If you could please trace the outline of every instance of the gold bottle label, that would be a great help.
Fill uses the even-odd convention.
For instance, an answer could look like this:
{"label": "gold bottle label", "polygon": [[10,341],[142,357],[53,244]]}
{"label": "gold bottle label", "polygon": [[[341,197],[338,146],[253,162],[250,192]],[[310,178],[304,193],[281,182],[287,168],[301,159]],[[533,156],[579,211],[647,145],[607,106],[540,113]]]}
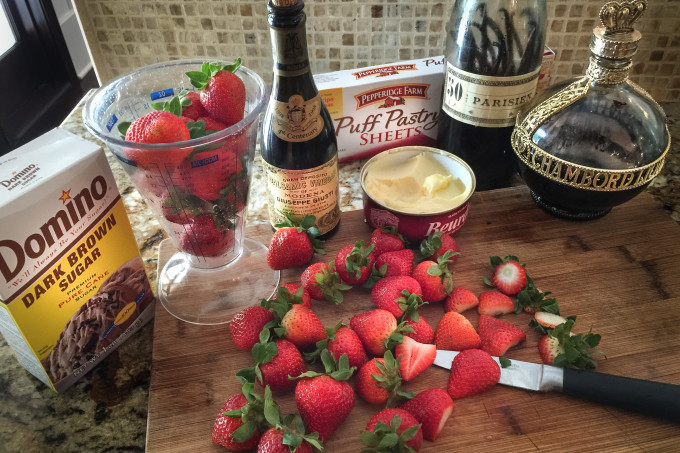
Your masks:
{"label": "gold bottle label", "polygon": [[278,168],[263,161],[267,187],[269,215],[270,221],[273,226],[284,221],[284,213],[291,215],[299,221],[306,215],[314,215],[316,219],[316,225],[322,234],[329,232],[339,223],[340,213],[338,201],[339,189],[337,155],[332,159],[323,165],[314,168],[298,170],[290,170]]}
{"label": "gold bottle label", "polygon": [[318,136],[324,128],[324,122],[321,116],[322,100],[319,94],[312,98],[306,101],[300,94],[294,94],[289,98],[287,102],[283,102],[272,100],[273,106],[273,111],[272,132],[282,140],[289,142],[306,142]]}

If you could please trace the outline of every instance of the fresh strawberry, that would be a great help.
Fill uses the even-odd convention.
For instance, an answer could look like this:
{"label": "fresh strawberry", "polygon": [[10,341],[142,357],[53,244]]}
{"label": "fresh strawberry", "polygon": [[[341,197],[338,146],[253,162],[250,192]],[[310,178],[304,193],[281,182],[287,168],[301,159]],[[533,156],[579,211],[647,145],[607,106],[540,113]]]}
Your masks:
{"label": "fresh strawberry", "polygon": [[416,266],[413,272],[412,276],[417,280],[421,287],[423,300],[427,302],[438,302],[444,299],[450,294],[453,289],[453,281],[451,272],[448,266],[451,256],[448,252],[437,259],[437,262],[429,260],[423,261]]}
{"label": "fresh strawberry", "polygon": [[223,123],[228,127],[243,119],[245,103],[245,87],[242,80],[235,73],[241,64],[240,57],[231,65],[224,65],[217,63],[204,63],[200,71],[192,71],[187,73],[192,85],[200,90],[200,100],[202,105],[211,117]]}
{"label": "fresh strawberry", "polygon": [[[166,111],[152,111],[137,119],[126,128],[124,136],[126,141],[141,143],[172,143],[185,141],[190,139],[191,135],[187,126],[177,115]],[[180,164],[193,150],[192,146],[186,148],[152,149],[145,149],[125,148],[124,151],[127,157],[141,167],[166,165],[171,168]]]}
{"label": "fresh strawberry", "polygon": [[315,263],[307,267],[303,272],[301,276],[301,281],[302,285],[309,293],[313,300],[325,300],[335,304],[341,303],[343,299],[343,292],[352,288],[351,286],[342,282],[339,274],[334,271],[334,262],[328,264],[324,263]]}
{"label": "fresh strawberry", "polygon": [[434,388],[417,393],[413,398],[398,406],[413,415],[422,426],[423,438],[429,441],[434,442],[441,432],[454,409],[454,403],[447,391],[441,388]]}
{"label": "fresh strawberry", "polygon": [[408,248],[401,250],[386,252],[377,257],[373,266],[371,275],[364,286],[371,288],[382,278],[394,276],[411,276],[413,270],[414,260],[414,252]]}
{"label": "fresh strawberry", "polygon": [[481,348],[493,356],[502,356],[512,347],[522,342],[526,339],[526,335],[520,327],[489,315],[483,314],[479,316],[478,327],[478,331],[481,341]]}
{"label": "fresh strawberry", "polygon": [[179,95],[189,101],[188,102],[181,99],[182,103],[182,110],[181,115],[195,121],[201,117],[204,117],[208,115],[208,113],[202,105],[200,101],[200,96],[198,92],[194,91],[187,91],[183,96]]}
{"label": "fresh strawberry", "polygon": [[[370,448],[363,451],[373,451],[380,452],[384,451],[395,452],[417,452],[421,448],[423,436],[421,426],[413,415],[403,409],[395,408],[381,409],[368,423],[365,430],[360,435],[360,440]],[[390,444],[392,447],[385,447]]]}
{"label": "fresh strawberry", "polygon": [[226,253],[233,247],[234,241],[234,230],[223,228],[216,225],[212,217],[207,215],[204,215],[194,219],[192,223],[185,225],[184,230],[181,235],[178,244],[180,250],[192,255],[202,257],[213,257],[222,255]]}
{"label": "fresh strawberry", "polygon": [[547,329],[552,329],[561,324],[567,322],[567,319],[559,315],[551,313],[545,312],[536,312],[534,315],[534,319],[536,323],[543,327]]}
{"label": "fresh strawberry", "polygon": [[400,357],[395,358],[391,352],[387,351],[384,357],[370,360],[363,365],[357,373],[354,387],[357,395],[370,404],[383,405],[390,405],[401,397],[409,398],[413,395],[401,391],[402,378],[400,372]]}
{"label": "fresh strawberry", "polygon": [[446,311],[454,311],[461,313],[469,309],[477,307],[479,303],[478,297],[471,291],[462,287],[455,287],[452,291],[450,295],[446,298],[444,306]]}
{"label": "fresh strawberry", "polygon": [[175,198],[166,193],[162,196],[161,207],[161,211],[164,218],[172,223],[181,224],[188,224],[194,221],[198,217],[205,214],[207,209],[203,204],[204,202],[190,194],[177,189],[176,193],[181,191],[181,195]]}
{"label": "fresh strawberry", "polygon": [[496,287],[501,292],[506,295],[516,295],[524,288],[527,282],[527,278],[526,271],[523,265],[519,263],[518,259],[513,256],[507,256],[503,259],[497,256],[491,256],[490,261],[495,270],[490,279],[484,281]]}
{"label": "fresh strawberry", "polygon": [[264,386],[269,386],[273,392],[285,392],[293,389],[297,383],[288,376],[294,377],[306,372],[307,368],[300,353],[293,343],[282,338],[271,343],[269,330],[265,329],[260,334],[260,341],[253,346],[251,353],[255,362],[253,366],[238,371],[237,376],[245,379],[250,382],[257,382]]}
{"label": "fresh strawberry", "polygon": [[274,315],[267,309],[258,305],[254,305],[243,309],[234,315],[229,325],[229,328],[234,345],[240,349],[250,351],[255,344],[258,343],[260,333],[267,324],[274,320]]}
{"label": "fresh strawberry", "polygon": [[410,329],[405,329],[397,324],[397,321],[393,314],[386,310],[382,309],[377,309],[357,314],[350,319],[350,326],[352,330],[356,332],[365,348],[366,352],[374,356],[381,356],[395,345],[402,341],[403,337],[403,332],[410,331]]}
{"label": "fresh strawberry", "polygon": [[407,336],[421,343],[430,344],[434,343],[435,334],[434,330],[422,314],[418,314],[417,317],[413,315],[405,315],[402,317],[404,325],[411,328],[414,331],[406,333]]}
{"label": "fresh strawberry", "polygon": [[372,253],[374,245],[365,246],[363,241],[358,241],[354,244],[351,244],[344,247],[339,251],[335,258],[335,267],[342,280],[347,283],[355,285],[363,283],[369,278],[374,260],[374,256]]}
{"label": "fresh strawberry", "polygon": [[307,215],[299,222],[286,214],[286,220],[276,225],[277,230],[272,237],[267,254],[267,262],[270,267],[277,270],[301,266],[307,263],[312,257],[315,252],[322,254],[325,253],[323,249],[323,242],[317,238],[321,233],[314,225],[316,218],[311,215]]}
{"label": "fresh strawberry", "polygon": [[368,361],[368,357],[359,337],[353,330],[348,327],[340,324],[338,328],[329,332],[328,337],[327,348],[332,357],[337,361],[344,354],[348,356],[350,367],[355,367],[359,368]]}
{"label": "fresh strawberry", "polygon": [[449,261],[448,266],[450,270],[453,270],[453,266],[457,259],[459,254],[459,248],[456,242],[449,233],[436,232],[421,242],[420,249],[422,256],[432,261],[436,261],[440,257],[449,252]]}
{"label": "fresh strawberry", "polygon": [[312,447],[313,447],[323,452],[323,446],[319,439],[318,433],[305,434],[311,430],[307,430],[301,416],[297,414],[292,415],[282,416],[278,404],[273,400],[271,390],[267,387],[265,391],[264,404],[265,408],[264,413],[267,423],[272,427],[263,433],[258,444],[258,453],[312,453]]}
{"label": "fresh strawberry", "polygon": [[421,306],[423,303],[421,296],[422,292],[420,285],[414,278],[407,276],[396,276],[392,277],[386,277],[378,281],[373,287],[371,291],[371,299],[376,307],[390,311],[397,319],[402,316],[410,301],[412,301],[416,298],[420,300],[414,302]]}
{"label": "fresh strawberry", "polygon": [[480,349],[470,349],[459,352],[453,360],[451,367],[447,389],[450,396],[454,399],[461,398],[488,390],[497,384],[500,378],[500,367],[488,353]]}
{"label": "fresh strawberry", "polygon": [[[281,319],[281,336],[291,342],[300,350],[308,350],[313,347],[317,342],[326,338],[326,331],[317,315],[311,309],[299,304],[294,304]],[[277,333],[279,328],[274,328]]]}
{"label": "fresh strawberry", "polygon": [[196,121],[203,121],[205,125],[204,127],[206,131],[220,131],[227,128],[225,124],[209,116],[202,116],[198,118],[197,117]]}
{"label": "fresh strawberry", "polygon": [[437,349],[446,350],[462,351],[462,350],[479,348],[481,345],[481,340],[477,332],[474,327],[466,317],[459,313],[453,311],[444,313],[435,332],[435,344]]}
{"label": "fresh strawberry", "polygon": [[597,367],[597,361],[593,358],[593,354],[602,352],[594,348],[599,344],[601,337],[599,334],[594,334],[590,331],[586,334],[574,334],[570,331],[573,327],[575,320],[575,316],[570,316],[565,323],[559,324],[548,334],[539,339],[538,346],[539,353],[543,362],[547,364],[563,367],[569,366],[580,369],[593,368]]}
{"label": "fresh strawberry", "polygon": [[420,343],[407,336],[403,338],[403,342],[395,347],[395,355],[400,358],[400,366],[401,376],[404,381],[410,381],[428,368],[434,361],[436,354],[436,348],[434,344],[426,344]]}
{"label": "fresh strawberry", "polygon": [[374,254],[377,258],[386,252],[401,250],[405,248],[405,240],[403,236],[397,232],[396,227],[392,226],[378,228],[373,231],[369,240],[369,245],[374,245]]}
{"label": "fresh strawberry", "polygon": [[514,312],[514,303],[510,297],[498,291],[484,291],[478,296],[479,302],[477,308],[479,314],[483,314],[495,316]]}
{"label": "fresh strawberry", "polygon": [[218,200],[230,183],[235,183],[243,170],[239,154],[239,150],[227,144],[223,146],[193,154],[173,171],[171,178],[174,184],[203,200],[214,201]]}
{"label": "fresh strawberry", "polygon": [[301,304],[307,308],[311,308],[311,297],[308,291],[303,288],[302,285],[295,283],[286,283],[281,285],[277,291],[277,293],[273,298],[273,300],[281,300],[288,303],[291,307],[294,304]]}
{"label": "fresh strawberry", "polygon": [[320,440],[324,441],[330,438],[335,431],[345,420],[350,413],[354,405],[355,397],[354,391],[347,381],[356,369],[350,368],[347,356],[343,355],[337,363],[331,358],[330,354],[327,350],[320,355],[325,369],[325,375],[311,371],[301,375],[295,389],[295,402],[298,410],[308,430],[312,432],[317,432]]}
{"label": "fresh strawberry", "polygon": [[264,414],[264,403],[262,397],[253,390],[252,385],[241,380],[243,384],[242,392],[229,397],[221,408],[215,419],[212,435],[212,442],[233,451],[253,449],[258,443],[261,432],[267,429],[267,425]]}

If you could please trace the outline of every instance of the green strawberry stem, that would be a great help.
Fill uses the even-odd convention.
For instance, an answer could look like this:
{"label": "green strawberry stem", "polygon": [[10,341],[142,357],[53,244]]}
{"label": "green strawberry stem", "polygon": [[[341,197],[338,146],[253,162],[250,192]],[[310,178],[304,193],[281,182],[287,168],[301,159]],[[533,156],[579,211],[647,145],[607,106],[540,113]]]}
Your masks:
{"label": "green strawberry stem", "polygon": [[[241,419],[243,424],[232,433],[231,436],[235,442],[245,442],[251,439],[257,429],[262,432],[268,428],[266,417],[266,402],[254,389],[254,384],[241,377],[238,378],[242,385],[242,392],[248,402],[242,408],[222,413],[229,417],[236,417]],[[270,395],[272,395],[268,385],[265,389],[265,396],[269,390]]]}
{"label": "green strawberry stem", "polygon": [[306,434],[306,428],[300,414],[291,414],[284,416],[281,414],[279,405],[274,400],[269,386],[266,386],[263,405],[263,413],[267,423],[272,427],[283,431],[283,443],[289,446],[291,452],[295,451],[303,442],[306,442],[322,452],[324,448],[318,437],[318,433]]}
{"label": "green strawberry stem", "polygon": [[333,359],[327,349],[323,349],[320,354],[321,360],[324,366],[325,373],[321,373],[313,371],[308,371],[296,377],[291,377],[291,379],[297,379],[306,377],[312,378],[326,375],[338,381],[348,381],[356,370],[356,367],[349,367],[349,359],[347,354],[342,354],[337,363]]}
{"label": "green strawberry stem", "polygon": [[416,435],[421,424],[408,428],[398,435],[398,429],[401,424],[401,417],[395,416],[388,425],[381,421],[377,423],[373,431],[364,430],[360,434],[360,441],[369,448],[362,449],[362,453],[399,452],[415,453],[416,451],[405,443],[409,441]]}
{"label": "green strawberry stem", "polygon": [[401,355],[395,358],[391,351],[387,350],[383,356],[384,364],[376,360],[375,363],[381,374],[379,375],[372,374],[371,376],[377,383],[376,385],[385,389],[389,392],[389,396],[384,407],[394,407],[401,398],[410,399],[414,397],[413,393],[400,391],[402,380],[400,370],[400,365]]}
{"label": "green strawberry stem", "polygon": [[200,90],[204,89],[209,83],[211,78],[221,70],[225,70],[231,72],[235,72],[241,66],[242,60],[238,57],[232,65],[223,65],[220,63],[214,63],[206,62],[202,64],[201,71],[190,71],[186,73],[192,85]]}
{"label": "green strawberry stem", "polygon": [[594,354],[602,354],[602,352],[595,348],[599,343],[601,339],[601,335],[592,333],[592,329],[586,334],[572,334],[571,330],[575,322],[576,317],[572,316],[567,318],[566,322],[556,326],[548,335],[557,339],[564,352],[557,355],[554,359],[553,366],[564,367],[570,366],[578,369],[595,368],[598,362],[591,356]]}
{"label": "green strawberry stem", "polygon": [[366,248],[364,241],[357,241],[352,249],[345,259],[345,266],[347,273],[357,279],[361,278],[361,268],[366,266],[370,263],[368,256],[376,246],[372,244]]}

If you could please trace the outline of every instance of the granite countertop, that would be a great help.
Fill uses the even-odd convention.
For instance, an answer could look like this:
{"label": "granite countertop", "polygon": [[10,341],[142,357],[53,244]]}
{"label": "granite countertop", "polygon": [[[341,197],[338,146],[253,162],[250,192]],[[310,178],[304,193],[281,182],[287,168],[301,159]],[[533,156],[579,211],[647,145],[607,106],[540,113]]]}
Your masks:
{"label": "granite countertop", "polygon": [[[0,337],[0,400],[0,451],[44,452],[109,451],[145,451],[149,384],[153,333],[153,320],[109,356],[79,382],[63,394],[57,394],[23,369],[4,339]],[[152,286],[156,285],[157,277],[156,269],[158,246],[166,236],[159,223],[150,212],[118,162],[107,150],[107,154],[126,207]],[[664,168],[647,189],[662,205],[672,219],[680,224],[680,103],[662,104],[667,114],[672,143]],[[359,173],[364,160],[340,163],[341,210],[362,209]],[[268,222],[265,201],[261,162],[258,154],[255,159],[247,222],[251,225]],[[62,124],[63,128],[79,136],[95,141],[83,126],[81,118],[82,101]]]}

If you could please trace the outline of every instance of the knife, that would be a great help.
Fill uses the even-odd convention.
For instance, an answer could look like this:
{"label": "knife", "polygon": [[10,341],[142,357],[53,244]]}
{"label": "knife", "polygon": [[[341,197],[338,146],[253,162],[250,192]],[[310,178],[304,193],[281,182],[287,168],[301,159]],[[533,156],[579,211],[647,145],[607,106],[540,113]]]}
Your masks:
{"label": "knife", "polygon": [[[500,384],[523,389],[541,392],[556,391],[567,395],[586,399],[594,402],[613,406],[673,421],[680,421],[680,385],[657,382],[569,368],[563,368],[511,359],[511,365],[501,369]],[[459,351],[437,350],[434,364],[447,369],[451,368],[452,361]],[[496,362],[500,365],[498,357],[492,357]]]}

